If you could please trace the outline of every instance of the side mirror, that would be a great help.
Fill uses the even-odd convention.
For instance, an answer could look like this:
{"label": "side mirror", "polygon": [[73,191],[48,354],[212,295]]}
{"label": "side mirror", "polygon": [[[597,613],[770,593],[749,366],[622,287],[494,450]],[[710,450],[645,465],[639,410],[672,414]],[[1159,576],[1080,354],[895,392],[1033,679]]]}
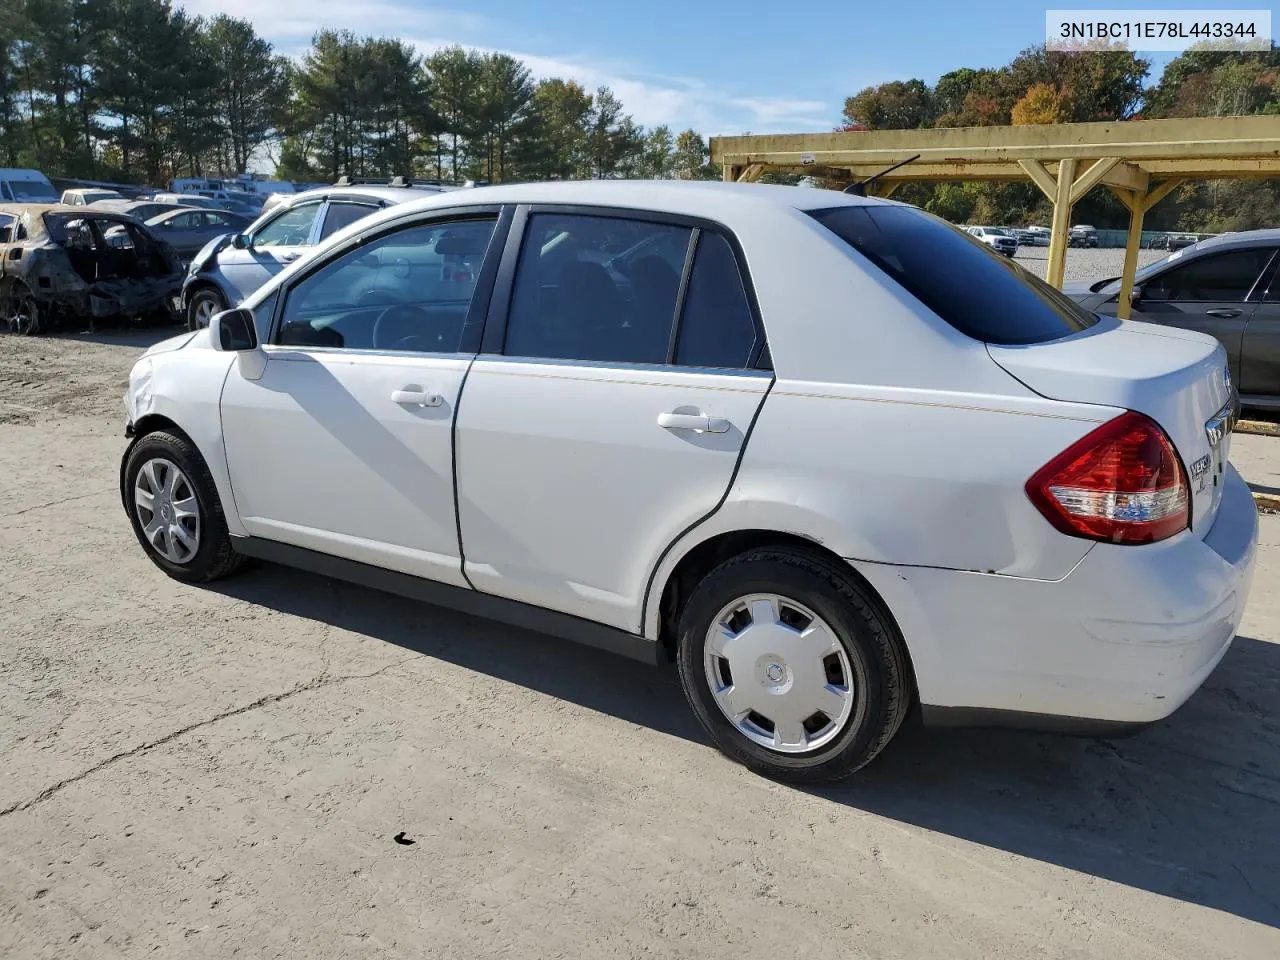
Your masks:
{"label": "side mirror", "polygon": [[248,235],[243,233],[236,233],[232,239],[232,244],[234,248],[243,250],[251,247],[251,241]]}
{"label": "side mirror", "polygon": [[1130,305],[1136,305],[1141,302],[1143,294],[1143,287],[1139,284],[1135,284],[1131,292],[1130,301]]}
{"label": "side mirror", "polygon": [[210,320],[210,333],[214,349],[226,352],[240,352],[256,350],[258,344],[253,314],[249,309],[239,308],[218,313]]}

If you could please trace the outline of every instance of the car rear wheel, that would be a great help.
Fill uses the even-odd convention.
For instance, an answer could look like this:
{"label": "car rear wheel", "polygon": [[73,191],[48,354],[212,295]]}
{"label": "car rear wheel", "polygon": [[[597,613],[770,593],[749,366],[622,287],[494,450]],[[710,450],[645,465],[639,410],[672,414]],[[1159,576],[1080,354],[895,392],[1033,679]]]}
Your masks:
{"label": "car rear wheel", "polygon": [[214,482],[202,457],[186,437],[176,432],[156,431],[139,439],[128,452],[124,470],[122,496],[134,531],[147,556],[168,575],[183,582],[207,582],[229,575],[241,566],[245,559],[233,549]]}
{"label": "car rear wheel", "polygon": [[216,289],[204,288],[195,292],[188,302],[187,319],[188,329],[192,331],[207,327],[214,315],[227,309],[226,301]]}
{"label": "car rear wheel", "polygon": [[40,305],[24,282],[14,279],[0,291],[0,318],[11,332],[24,335],[32,335],[42,332],[44,324]]}
{"label": "car rear wheel", "polygon": [[680,615],[678,663],[682,685],[693,710],[715,743],[730,757],[762,775],[797,783],[825,782],[847,776],[872,761],[898,730],[910,706],[912,685],[905,650],[892,621],[854,576],[820,555],[799,550],[771,549],[750,552],[717,566],[695,589]]}

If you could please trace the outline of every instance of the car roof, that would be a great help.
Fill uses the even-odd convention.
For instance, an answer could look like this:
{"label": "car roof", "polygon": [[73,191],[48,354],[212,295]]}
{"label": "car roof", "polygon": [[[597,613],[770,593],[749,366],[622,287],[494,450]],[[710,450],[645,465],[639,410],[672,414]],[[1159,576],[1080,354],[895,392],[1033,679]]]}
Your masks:
{"label": "car roof", "polygon": [[[564,204],[613,207],[704,218],[732,225],[732,221],[767,212],[780,213],[826,209],[842,206],[882,205],[905,206],[896,202],[852,195],[822,189],[775,185],[679,181],[603,180],[599,181],[555,181],[521,184],[498,184],[413,196],[396,205],[394,213],[370,214],[373,223],[418,210],[497,204]],[[418,192],[401,188],[384,188],[398,198]],[[372,189],[357,187],[344,189],[356,192]]]}
{"label": "car roof", "polygon": [[89,206],[54,204],[10,204],[0,204],[0,213],[9,214],[16,216],[29,215],[33,239],[45,235],[43,216],[47,214],[65,215],[77,219],[102,219],[125,223],[131,223],[136,225],[137,221],[126,214],[106,209]]}
{"label": "car roof", "polygon": [[[1280,246],[1280,228],[1269,228],[1232,233],[1201,240],[1189,249],[1197,252],[1218,250],[1229,247]],[[1195,234],[1187,233],[1176,233],[1177,236]]]}
{"label": "car roof", "polygon": [[425,197],[435,197],[452,191],[434,186],[396,187],[377,184],[367,185],[330,186],[292,193],[274,194],[281,198],[273,208],[278,205],[292,205],[309,200],[346,197],[353,198],[360,197],[376,199],[391,204],[397,204]]}

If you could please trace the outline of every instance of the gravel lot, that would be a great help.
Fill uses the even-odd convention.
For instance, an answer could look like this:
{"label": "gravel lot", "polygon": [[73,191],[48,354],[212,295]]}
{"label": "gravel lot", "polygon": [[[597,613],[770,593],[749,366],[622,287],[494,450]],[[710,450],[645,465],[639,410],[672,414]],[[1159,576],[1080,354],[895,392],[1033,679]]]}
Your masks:
{"label": "gravel lot", "polygon": [[[120,392],[144,337],[106,334],[92,338],[0,339],[0,742],[0,956],[8,958],[438,957],[945,958],[1273,958],[1280,948],[1280,517],[1263,518],[1261,562],[1241,637],[1206,686],[1174,719],[1119,742],[991,732],[937,732],[901,738],[871,769],[838,787],[806,793],[749,776],[704,742],[671,674],[556,641],[279,568],[258,566],[210,590],[176,585],[144,559],[119,508]],[[1275,470],[1280,441],[1250,437],[1253,460]]]}
{"label": "gravel lot", "polygon": [[[1123,270],[1124,249],[1108,248],[1100,249],[1068,248],[1065,276],[1066,281],[1088,281],[1119,276]],[[1048,247],[1019,247],[1015,258],[1019,264],[1043,279],[1046,274]],[[1140,249],[1138,255],[1138,268],[1167,257],[1168,251]]]}

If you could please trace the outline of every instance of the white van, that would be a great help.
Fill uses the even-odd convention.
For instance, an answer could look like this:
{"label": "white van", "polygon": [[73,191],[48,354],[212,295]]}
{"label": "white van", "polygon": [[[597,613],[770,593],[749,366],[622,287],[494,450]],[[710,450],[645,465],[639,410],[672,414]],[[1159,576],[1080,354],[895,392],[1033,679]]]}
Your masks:
{"label": "white van", "polygon": [[60,196],[49,179],[41,172],[33,169],[13,168],[0,168],[0,201],[23,203],[59,203]]}

